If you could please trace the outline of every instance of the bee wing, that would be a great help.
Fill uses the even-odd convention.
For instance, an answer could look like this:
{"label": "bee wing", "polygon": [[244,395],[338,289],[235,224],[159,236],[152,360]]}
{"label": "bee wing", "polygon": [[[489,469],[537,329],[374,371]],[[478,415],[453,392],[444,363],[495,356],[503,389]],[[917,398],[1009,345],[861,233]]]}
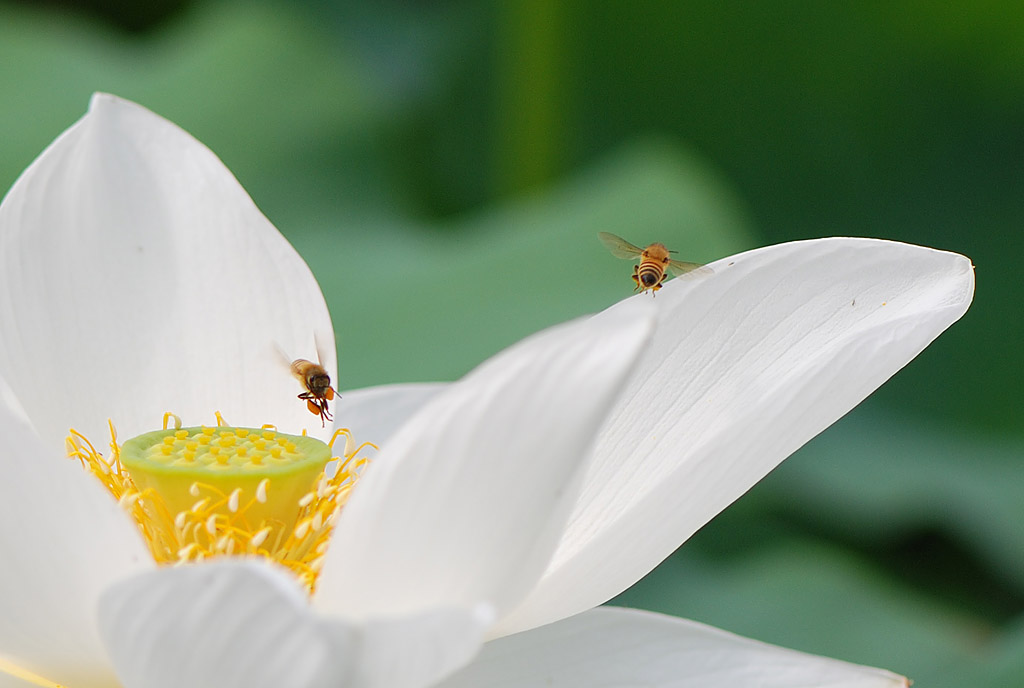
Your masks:
{"label": "bee wing", "polygon": [[[314,332],[314,340],[318,362],[321,366],[325,366],[325,361],[330,359],[326,356],[327,350],[321,337],[318,333]],[[335,384],[337,384],[337,376],[335,375],[331,378],[335,380]],[[327,374],[331,374],[329,370]]]}
{"label": "bee wing", "polygon": [[708,275],[714,273],[713,269],[706,265],[682,261],[670,260],[668,264],[668,270],[677,276],[686,275],[695,277],[703,275]]}
{"label": "bee wing", "polygon": [[598,237],[609,249],[614,256],[619,258],[630,259],[638,257],[642,254],[643,249],[636,246],[616,235],[606,232],[599,232]]}
{"label": "bee wing", "polygon": [[318,333],[314,332],[314,341],[317,357],[317,363],[322,366],[324,365],[324,361],[326,358],[326,349]]}
{"label": "bee wing", "polygon": [[273,344],[276,362],[292,376],[301,382],[305,382],[303,378],[292,365],[294,361],[302,359],[296,359],[289,355],[279,343],[275,342]]}
{"label": "bee wing", "polygon": [[291,363],[294,359],[287,354],[281,345],[273,341],[273,345],[276,361],[287,370],[291,371]]}

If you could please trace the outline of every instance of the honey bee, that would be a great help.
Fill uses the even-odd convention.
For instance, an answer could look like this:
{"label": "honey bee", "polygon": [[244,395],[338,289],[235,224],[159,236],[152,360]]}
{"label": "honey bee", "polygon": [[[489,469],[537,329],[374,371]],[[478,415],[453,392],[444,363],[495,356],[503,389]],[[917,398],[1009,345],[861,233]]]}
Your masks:
{"label": "honey bee", "polygon": [[674,260],[669,257],[676,251],[669,251],[663,243],[653,243],[644,248],[640,248],[613,234],[606,232],[599,232],[598,237],[611,251],[614,256],[626,259],[640,258],[640,262],[634,268],[632,278],[636,285],[635,289],[642,292],[652,291],[652,295],[661,288],[665,279],[667,270],[676,275],[691,274],[709,274],[714,271],[709,267],[699,264]]}
{"label": "honey bee", "polygon": [[323,428],[326,421],[334,420],[329,411],[328,402],[334,400],[336,393],[331,384],[330,376],[322,363],[323,357],[320,351],[319,341],[317,344],[317,363],[300,358],[288,361],[288,356],[278,347],[278,354],[282,361],[289,369],[291,373],[304,387],[305,391],[296,396],[305,401],[308,409],[312,414],[320,416]]}

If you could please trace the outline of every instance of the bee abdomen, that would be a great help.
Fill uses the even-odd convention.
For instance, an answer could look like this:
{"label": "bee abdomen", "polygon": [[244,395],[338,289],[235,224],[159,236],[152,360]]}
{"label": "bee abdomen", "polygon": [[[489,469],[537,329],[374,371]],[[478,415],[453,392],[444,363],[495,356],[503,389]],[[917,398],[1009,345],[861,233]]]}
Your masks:
{"label": "bee abdomen", "polygon": [[664,269],[660,264],[653,262],[645,261],[640,264],[637,273],[639,280],[644,287],[653,287],[661,281],[664,275]]}

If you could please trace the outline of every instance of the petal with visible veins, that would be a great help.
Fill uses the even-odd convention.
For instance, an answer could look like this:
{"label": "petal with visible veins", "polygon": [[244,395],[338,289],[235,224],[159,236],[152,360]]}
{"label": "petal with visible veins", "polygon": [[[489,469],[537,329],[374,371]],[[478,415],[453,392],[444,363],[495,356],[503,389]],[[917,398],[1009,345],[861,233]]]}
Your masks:
{"label": "petal with visible veins", "polygon": [[499,613],[520,599],[543,571],[570,510],[597,431],[652,330],[651,305],[637,302],[607,318],[579,320],[541,332],[500,353],[431,399],[394,435],[366,471],[339,519],[313,601],[318,608],[344,614],[405,614],[427,607],[490,603]]}
{"label": "petal with visible veins", "polygon": [[489,642],[473,662],[436,688],[618,688],[622,686],[644,686],[650,688],[907,688],[907,679],[886,671],[776,647],[687,620],[637,610],[603,607],[533,630]]}
{"label": "petal with visible veins", "polygon": [[[658,326],[652,343],[599,437],[594,460],[563,538],[545,575],[523,604],[498,624],[495,634],[511,633],[572,615],[604,602],[639,580],[702,526],[798,448],[847,412],[906,364],[965,312],[973,297],[973,268],[968,259],[957,254],[887,241],[836,238],[782,244],[745,253],[714,263],[715,275],[698,281],[674,280],[658,293]],[[621,304],[597,317],[612,317]]]}
{"label": "petal with visible veins", "polygon": [[178,688],[182,686],[221,688],[315,688],[319,686],[343,686],[347,688],[418,688],[430,685],[466,663],[477,652],[485,625],[492,619],[489,610],[452,608],[426,610],[419,614],[397,619],[370,619],[359,622],[317,617],[289,574],[256,560],[237,559],[163,569],[136,577],[111,587],[101,599],[99,623],[102,634],[124,688]]}
{"label": "petal with visible veins", "polygon": [[4,380],[0,377],[0,432],[4,445],[0,458],[0,547],[3,553],[0,579],[0,646],[3,656],[16,665],[48,679],[79,688],[110,685],[113,675],[95,627],[95,608],[103,588],[122,576],[154,568],[154,563],[138,531],[102,486],[75,462],[55,453],[41,442]]}
{"label": "petal with visible veins", "polygon": [[113,419],[123,437],[130,437],[155,428],[165,411],[174,411],[188,424],[212,423],[218,409],[232,424],[258,427],[270,421],[287,433],[306,428],[318,438],[331,435],[295,396],[303,390],[278,360],[275,343],[295,358],[316,357],[315,336],[322,342],[328,371],[335,371],[333,332],[325,301],[307,265],[259,210],[217,156],[181,129],[138,105],[108,95],[96,94],[85,117],[65,132],[21,175],[0,206],[0,376],[6,378],[48,447],[61,452],[69,426],[96,440],[107,436],[107,418]]}

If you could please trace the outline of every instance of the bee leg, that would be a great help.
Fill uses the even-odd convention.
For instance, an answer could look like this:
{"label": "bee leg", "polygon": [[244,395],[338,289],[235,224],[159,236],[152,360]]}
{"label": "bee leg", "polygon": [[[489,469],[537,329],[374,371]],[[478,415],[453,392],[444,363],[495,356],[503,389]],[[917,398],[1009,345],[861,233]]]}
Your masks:
{"label": "bee leg", "polygon": [[313,400],[309,398],[306,398],[307,407],[310,412],[315,415],[322,415],[322,410],[318,404]]}
{"label": "bee leg", "polygon": [[634,266],[634,270],[632,276],[633,281],[635,282],[636,286],[634,290],[635,292],[641,288],[640,280],[638,274],[638,270],[639,266]]}
{"label": "bee leg", "polygon": [[325,425],[325,421],[333,421],[333,419],[329,412],[328,404],[326,400],[320,400],[319,405],[319,414],[321,418],[322,422],[322,427],[326,426]]}

